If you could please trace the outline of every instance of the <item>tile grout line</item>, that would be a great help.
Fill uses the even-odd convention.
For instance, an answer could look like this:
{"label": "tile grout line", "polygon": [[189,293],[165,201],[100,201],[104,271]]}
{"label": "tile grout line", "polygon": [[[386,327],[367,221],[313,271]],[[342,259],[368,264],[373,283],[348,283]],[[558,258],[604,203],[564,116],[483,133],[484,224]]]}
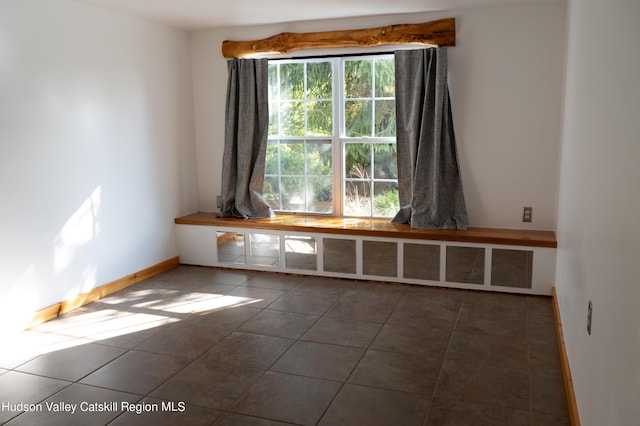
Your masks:
{"label": "tile grout line", "polygon": [[[232,330],[222,330],[228,332],[227,335],[207,349],[205,350],[199,355],[190,361],[183,367],[167,378],[161,383],[157,386],[149,391],[143,398],[146,397],[160,399],[164,399],[159,397],[155,397],[151,395],[152,393],[167,383],[172,379],[192,365],[197,362],[205,358],[207,353],[214,347],[225,339],[229,336],[240,327],[256,315],[244,321]],[[235,285],[228,285],[237,288],[248,282],[251,278],[242,281],[242,283]],[[180,321],[190,318],[188,317],[195,317],[197,313],[190,313]],[[189,403],[190,405],[208,409],[212,409],[212,408],[192,403]],[[154,336],[150,336],[150,337],[137,345],[133,349],[134,349],[153,337]],[[259,376],[248,386],[251,387],[264,373]],[[234,368],[239,367],[231,364],[230,364],[226,364]],[[227,412],[225,408],[225,410],[216,410],[218,411]],[[217,420],[217,419],[212,422],[213,425]],[[150,353],[156,353],[154,352],[144,351]],[[265,310],[261,307],[261,311]],[[120,415],[116,417],[117,419]]]}
{"label": "tile grout line", "polygon": [[459,306],[455,321],[451,330],[451,333],[447,347],[440,365],[439,371],[433,391],[431,397],[431,402],[428,409],[424,419],[423,420],[423,425],[426,425],[432,410],[434,401],[438,387],[440,384],[442,377],[444,373],[444,365],[447,359],[447,356],[451,347],[452,343],[458,324],[459,319],[463,308],[466,302],[467,295],[465,292],[465,296]]}
{"label": "tile grout line", "polygon": [[[300,337],[314,325],[323,316],[319,316],[305,331],[301,333],[299,337],[295,339],[288,339],[293,341],[265,370],[259,369],[263,372],[242,392],[238,396],[228,407],[223,410],[223,413],[227,413],[241,415],[246,415],[235,411],[230,411],[251,389],[259,380],[263,378],[278,361],[298,342]],[[267,308],[301,284],[299,283],[285,290],[283,294],[264,307],[260,308],[260,312],[238,325],[230,334],[234,332],[241,332],[238,331],[241,327],[264,311],[269,310],[270,309]],[[251,416],[253,417],[276,421],[281,421],[279,420],[256,416]],[[279,312],[292,313],[287,311],[282,311],[270,310],[275,312]],[[250,333],[246,334],[251,334],[263,336],[262,334]],[[247,280],[242,284],[244,284],[251,280]],[[279,336],[271,336],[275,338]],[[265,288],[263,287],[255,287],[258,288]],[[216,420],[213,424],[214,424],[218,421]]]}
{"label": "tile grout line", "polygon": [[[372,344],[378,336],[386,324],[390,317],[393,312],[397,307],[404,294],[398,298],[398,299],[383,323],[375,334],[364,349],[361,356],[358,360],[354,365],[349,374],[345,379],[323,412],[318,419],[317,424],[322,420],[342,390],[349,381],[357,367],[370,349]],[[406,294],[406,289],[402,292]],[[377,389],[376,387],[368,386]],[[327,312],[330,310],[328,308]],[[336,301],[334,304],[338,302]]]}

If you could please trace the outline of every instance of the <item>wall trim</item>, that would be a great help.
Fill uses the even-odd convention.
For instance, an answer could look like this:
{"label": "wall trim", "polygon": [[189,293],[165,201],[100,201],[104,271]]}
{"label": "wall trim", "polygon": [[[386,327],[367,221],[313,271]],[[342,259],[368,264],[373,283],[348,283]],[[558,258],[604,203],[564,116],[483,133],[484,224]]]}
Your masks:
{"label": "wall trim", "polygon": [[574,387],[567,354],[563,332],[559,306],[555,287],[552,287],[552,300],[558,340],[561,363],[562,372],[571,424],[573,426],[580,426],[580,422],[578,409],[574,391]]}
{"label": "wall trim", "polygon": [[29,328],[41,323],[48,321],[68,312],[120,290],[156,275],[174,268],[179,265],[179,257],[177,256],[149,267],[93,289],[91,291],[60,302],[40,310],[35,313],[28,327]]}

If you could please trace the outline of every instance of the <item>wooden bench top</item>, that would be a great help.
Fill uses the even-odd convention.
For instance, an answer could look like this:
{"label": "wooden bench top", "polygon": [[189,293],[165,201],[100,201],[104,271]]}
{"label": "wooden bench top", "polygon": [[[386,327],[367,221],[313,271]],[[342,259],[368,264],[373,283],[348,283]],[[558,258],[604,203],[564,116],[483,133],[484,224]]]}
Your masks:
{"label": "wooden bench top", "polygon": [[508,229],[471,227],[466,231],[452,230],[427,230],[411,229],[409,225],[393,223],[388,219],[366,218],[332,217],[295,214],[280,214],[273,218],[255,219],[221,218],[216,213],[200,212],[174,219],[176,224],[211,226],[285,231],[300,232],[316,232],[320,233],[410,239],[466,242],[472,243],[557,248],[556,234],[552,231]]}

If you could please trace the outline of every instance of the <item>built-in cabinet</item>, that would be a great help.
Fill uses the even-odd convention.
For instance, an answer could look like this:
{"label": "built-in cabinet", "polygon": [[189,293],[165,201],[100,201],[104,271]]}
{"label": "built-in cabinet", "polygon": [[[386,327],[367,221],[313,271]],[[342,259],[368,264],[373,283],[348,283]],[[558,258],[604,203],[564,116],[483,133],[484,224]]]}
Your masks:
{"label": "built-in cabinet", "polygon": [[187,264],[291,273],[306,275],[337,277],[498,291],[517,293],[550,295],[555,269],[555,248],[486,244],[457,242],[327,234],[311,232],[305,233],[197,225],[177,225],[177,229],[181,263]]}

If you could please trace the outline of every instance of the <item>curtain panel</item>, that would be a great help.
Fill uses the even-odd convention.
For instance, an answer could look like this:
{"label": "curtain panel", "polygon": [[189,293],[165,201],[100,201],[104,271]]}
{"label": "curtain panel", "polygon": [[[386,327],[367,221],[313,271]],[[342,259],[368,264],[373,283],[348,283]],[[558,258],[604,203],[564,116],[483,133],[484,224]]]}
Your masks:
{"label": "curtain panel", "polygon": [[395,52],[398,183],[400,210],[391,222],[406,223],[417,229],[455,229],[464,230],[468,228],[468,219],[459,168],[447,80],[447,47],[436,48],[415,50],[400,50]]}
{"label": "curtain panel", "polygon": [[233,59],[228,61],[228,77],[225,119],[225,143],[223,156],[221,197],[222,203],[219,215],[223,217],[256,218],[273,217],[274,213],[262,195],[264,183],[265,162],[269,122],[268,99],[268,59]]}

